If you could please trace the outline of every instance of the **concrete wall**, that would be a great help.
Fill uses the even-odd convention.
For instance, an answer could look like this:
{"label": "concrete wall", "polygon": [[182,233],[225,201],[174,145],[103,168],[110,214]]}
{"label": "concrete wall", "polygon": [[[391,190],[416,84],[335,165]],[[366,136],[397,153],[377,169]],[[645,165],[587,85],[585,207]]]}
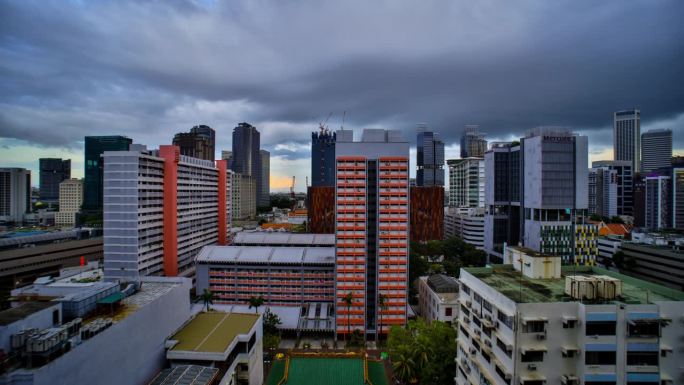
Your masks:
{"label": "concrete wall", "polygon": [[[165,364],[165,339],[190,318],[189,290],[191,286],[190,280],[183,280],[184,284],[173,287],[168,293],[154,300],[136,311],[123,320],[76,347],[71,351],[47,365],[31,371],[16,371],[7,377],[0,377],[0,384],[64,385],[85,384],[111,385],[132,384],[144,384],[151,380]],[[33,381],[26,381],[26,373],[33,373]]]}

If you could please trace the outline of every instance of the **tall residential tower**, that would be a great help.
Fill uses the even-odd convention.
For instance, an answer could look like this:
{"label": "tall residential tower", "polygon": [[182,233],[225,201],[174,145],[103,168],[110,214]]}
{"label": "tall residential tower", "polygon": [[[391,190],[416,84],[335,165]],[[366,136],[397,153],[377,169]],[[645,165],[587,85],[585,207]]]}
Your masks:
{"label": "tall residential tower", "polygon": [[[353,131],[337,131],[336,156],[336,328],[338,334],[345,334],[356,329],[369,336],[388,333],[392,325],[405,325],[407,318],[409,218],[409,143],[402,139],[398,130],[365,129],[359,142],[353,141]],[[381,309],[378,305],[380,297],[384,298],[385,308]],[[350,295],[352,299],[349,308],[345,300]]]}
{"label": "tall residential tower", "polygon": [[437,133],[427,130],[420,130],[417,136],[417,162],[416,185],[420,187],[423,186],[444,186],[444,163],[445,159],[444,152],[444,143]]}

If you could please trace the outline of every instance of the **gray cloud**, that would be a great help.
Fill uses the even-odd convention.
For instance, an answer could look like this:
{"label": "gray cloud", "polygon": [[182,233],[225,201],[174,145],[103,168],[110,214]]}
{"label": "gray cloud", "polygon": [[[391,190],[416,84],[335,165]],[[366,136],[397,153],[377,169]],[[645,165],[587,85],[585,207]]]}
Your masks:
{"label": "gray cloud", "polygon": [[[447,142],[456,142],[464,124],[477,123],[494,139],[517,135],[536,125],[559,124],[590,134],[593,146],[609,146],[612,111],[633,106],[641,107],[644,127],[675,124],[675,148],[684,148],[684,135],[678,135],[684,118],[684,90],[679,84],[684,74],[684,32],[679,19],[684,12],[682,1],[560,2],[533,1],[511,4],[493,1],[471,2],[310,2],[180,2],[151,1],[68,2],[10,1],[0,3],[3,21],[0,25],[0,137],[22,139],[40,146],[77,147],[84,135],[122,133],[150,146],[169,142],[174,133],[201,122],[218,129],[218,148],[229,148],[231,128],[239,121],[251,121],[261,129],[264,146],[291,160],[309,156],[302,146],[310,140],[309,132],[331,111],[336,113],[329,123],[339,127],[341,111],[347,110],[347,128],[383,126],[401,128],[412,141],[415,124],[424,121],[442,133]],[[275,145],[286,142],[299,144],[293,152]]]}

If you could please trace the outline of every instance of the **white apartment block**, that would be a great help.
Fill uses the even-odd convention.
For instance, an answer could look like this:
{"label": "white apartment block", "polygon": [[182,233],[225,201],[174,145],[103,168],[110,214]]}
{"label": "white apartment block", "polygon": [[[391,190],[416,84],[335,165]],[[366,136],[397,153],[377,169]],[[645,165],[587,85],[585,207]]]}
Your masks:
{"label": "white apartment block", "polygon": [[55,215],[55,225],[63,227],[73,227],[76,223],[76,218],[81,209],[81,206],[83,202],[83,180],[73,179],[74,178],[62,181],[59,185],[59,211]]}
{"label": "white apartment block", "polygon": [[606,270],[589,266],[561,266],[560,258],[541,254],[521,248],[506,255],[509,265],[495,265],[485,268],[463,268],[460,274],[460,306],[456,379],[456,385],[475,384],[504,385],[578,384],[589,385],[625,384],[630,385],[682,384],[684,380],[684,351],[680,348],[684,337],[684,293]]}
{"label": "white apartment block", "polygon": [[31,171],[21,168],[0,168],[0,222],[12,222],[21,223],[24,219],[24,215],[30,211],[31,207],[30,195],[31,189]]}
{"label": "white apartment block", "polygon": [[230,176],[224,160],[214,162],[180,155],[179,147],[174,146],[161,146],[159,150],[151,151],[141,148],[129,151],[108,151],[104,153],[104,270],[107,279],[130,280],[145,275],[194,276],[194,260],[202,247],[215,244],[226,244],[229,231],[230,211]]}
{"label": "white apartment block", "polygon": [[238,173],[231,171],[232,185],[232,191],[231,195],[233,212],[232,214],[233,220],[252,220],[256,218],[256,208],[257,204],[256,199],[256,179],[251,176]]}
{"label": "white apartment block", "polygon": [[420,314],[427,322],[436,321],[434,320],[451,323],[457,321],[459,308],[458,295],[459,285],[457,279],[443,274],[433,274],[435,275],[419,277],[418,283],[419,303]]}
{"label": "white apartment block", "polygon": [[484,250],[484,229],[485,223],[484,208],[466,209],[466,210],[449,207],[445,211],[444,217],[445,223],[445,238],[452,237],[459,237],[465,242],[472,245],[480,250]]}
{"label": "white apartment block", "polygon": [[483,158],[470,157],[470,158],[450,160],[447,161],[449,169],[449,207],[468,208],[484,207],[485,197],[485,164]]}

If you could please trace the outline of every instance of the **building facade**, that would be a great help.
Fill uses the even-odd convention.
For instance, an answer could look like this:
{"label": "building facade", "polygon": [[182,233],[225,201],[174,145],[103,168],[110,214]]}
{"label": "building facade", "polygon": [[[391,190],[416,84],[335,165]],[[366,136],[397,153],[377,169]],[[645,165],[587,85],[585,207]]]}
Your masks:
{"label": "building facade", "polygon": [[256,200],[257,196],[256,191],[256,180],[252,176],[231,172],[231,183],[232,215],[232,220],[237,221],[252,220],[256,218],[256,210],[257,204]]}
{"label": "building facade", "polygon": [[608,169],[598,168],[590,168],[588,174],[588,213],[610,218],[617,216],[618,190],[617,171]]}
{"label": "building facade", "polygon": [[461,138],[461,144],[460,155],[462,159],[473,157],[482,158],[487,150],[487,142],[483,133],[479,132],[479,125],[465,125],[464,132]]}
{"label": "building facade", "polygon": [[260,133],[256,128],[248,123],[243,122],[238,124],[233,130],[232,147],[232,170],[237,173],[254,178],[255,184],[254,196],[253,199],[256,205],[260,200],[262,188],[262,180],[261,175],[262,171],[260,149]]}
{"label": "building facade", "polygon": [[[344,334],[357,329],[368,335],[386,334],[392,325],[406,325],[407,315],[409,216],[409,145],[397,130],[365,129],[360,141],[355,142],[351,131],[337,131],[336,154],[336,276],[335,297],[337,334]],[[377,303],[380,297],[385,298],[385,309],[380,309]],[[349,295],[352,299],[351,306],[347,307],[345,300]]]}
{"label": "building facade", "polygon": [[444,154],[444,143],[436,132],[424,130],[417,133],[417,161],[416,186],[444,186],[444,170],[443,168],[445,159]]}
{"label": "building facade", "polygon": [[594,161],[592,164],[592,168],[597,169],[615,171],[617,187],[617,216],[633,216],[634,202],[634,180],[631,161]]}
{"label": "building facade", "polygon": [[0,168],[0,222],[5,223],[22,223],[24,219],[24,215],[31,211],[31,199],[30,195],[31,189],[31,174],[30,170],[19,168]]}
{"label": "building facade", "polygon": [[516,143],[493,143],[489,151],[485,152],[485,240],[485,251],[491,259],[502,260],[504,244],[516,245],[520,242],[521,198],[521,156],[520,145]]}
{"label": "building facade", "polygon": [[484,158],[478,158],[472,157],[470,158],[447,160],[449,171],[449,206],[459,208],[473,208],[484,207],[485,203],[485,163]]}
{"label": "building facade", "polygon": [[[483,383],[495,385],[526,384],[563,384],[568,385],[643,384],[680,383],[684,378],[679,367],[684,357],[683,352],[669,346],[669,341],[678,341],[684,337],[684,328],[680,322],[674,322],[675,315],[684,311],[684,295],[680,292],[595,267],[562,267],[549,256],[524,255],[524,263],[460,270],[460,306],[456,379],[456,385]],[[524,266],[522,275],[515,272]],[[544,268],[553,263],[554,269]]]}
{"label": "building facade", "polygon": [[308,187],[307,200],[307,210],[309,230],[314,233],[323,233],[334,234],[335,230],[335,186],[312,186]]}
{"label": "building facade", "polygon": [[214,161],[215,159],[215,130],[206,125],[199,125],[193,127],[190,132],[184,133],[177,133],[173,139],[173,145],[180,147],[181,155],[187,156],[199,159]]}
{"label": "building facade", "polygon": [[331,187],[335,185],[335,151],[336,133],[323,128],[318,132],[312,132],[311,163],[311,187],[317,187],[326,186]]}
{"label": "building facade", "polygon": [[431,240],[439,240],[443,239],[444,233],[444,208],[443,204],[444,198],[444,189],[440,186],[415,186],[410,188],[410,238],[412,241],[425,242]]}
{"label": "building facade", "polygon": [[465,242],[472,245],[480,250],[484,250],[485,242],[485,222],[484,209],[479,208],[475,209],[461,210],[450,208],[444,213],[445,223],[445,238],[452,237],[459,237]]}
{"label": "building facade", "polygon": [[69,179],[60,183],[59,188],[59,210],[55,215],[55,226],[74,227],[77,221],[77,217],[81,209],[83,202],[83,181],[78,179]]}
{"label": "building facade", "polygon": [[306,303],[328,303],[328,308],[332,309],[335,290],[335,247],[265,246],[208,246],[203,249],[197,259],[197,291],[201,292],[205,289],[211,290],[214,295],[214,304],[246,304],[251,297],[263,296],[265,306],[291,306]]}
{"label": "building facade", "polygon": [[428,322],[437,321],[445,322],[450,324],[455,323],[458,319],[459,305],[458,296],[459,284],[456,278],[441,274],[436,274],[429,276],[420,276],[417,282],[418,287],[419,307],[421,317]]}
{"label": "building facade", "polygon": [[672,131],[669,129],[657,129],[647,131],[641,135],[641,172],[647,173],[653,171],[663,168],[667,168],[671,167],[672,151]]}
{"label": "building facade", "polygon": [[673,167],[672,172],[672,228],[680,230],[684,230],[684,167]]}
{"label": "building facade", "polygon": [[69,159],[64,160],[60,158],[39,158],[39,175],[40,191],[39,195],[42,202],[57,202],[59,198],[60,187],[60,183],[65,180],[70,179],[71,175],[71,160]]}
{"label": "building facade", "polygon": [[265,150],[260,150],[261,176],[261,182],[259,196],[258,207],[270,207],[270,152]]}
{"label": "building facade", "polygon": [[101,211],[103,206],[103,163],[102,154],[106,151],[128,151],[129,147],[132,143],[132,139],[122,136],[85,136],[85,155],[84,160],[85,164],[84,179],[84,201],[83,206],[85,210],[95,212]]}
{"label": "building facade", "polygon": [[104,223],[105,275],[109,280],[124,280],[146,275],[193,276],[195,271],[194,260],[201,248],[207,245],[227,243],[231,213],[230,184],[231,179],[225,161],[214,162],[180,155],[180,149],[175,146],[160,146],[159,151],[148,151],[142,148],[132,151],[108,151],[104,153],[105,169]]}
{"label": "building facade", "polygon": [[640,111],[637,109],[633,109],[615,112],[613,122],[614,155],[613,160],[619,160],[630,161],[632,164],[632,171],[636,173],[640,172],[641,160],[641,146]]}
{"label": "building facade", "polygon": [[644,212],[645,216],[645,227],[649,229],[656,230],[670,228],[672,223],[671,214],[672,216],[672,181],[670,176],[660,175],[655,176],[648,176],[644,179],[645,187],[645,208]]}

